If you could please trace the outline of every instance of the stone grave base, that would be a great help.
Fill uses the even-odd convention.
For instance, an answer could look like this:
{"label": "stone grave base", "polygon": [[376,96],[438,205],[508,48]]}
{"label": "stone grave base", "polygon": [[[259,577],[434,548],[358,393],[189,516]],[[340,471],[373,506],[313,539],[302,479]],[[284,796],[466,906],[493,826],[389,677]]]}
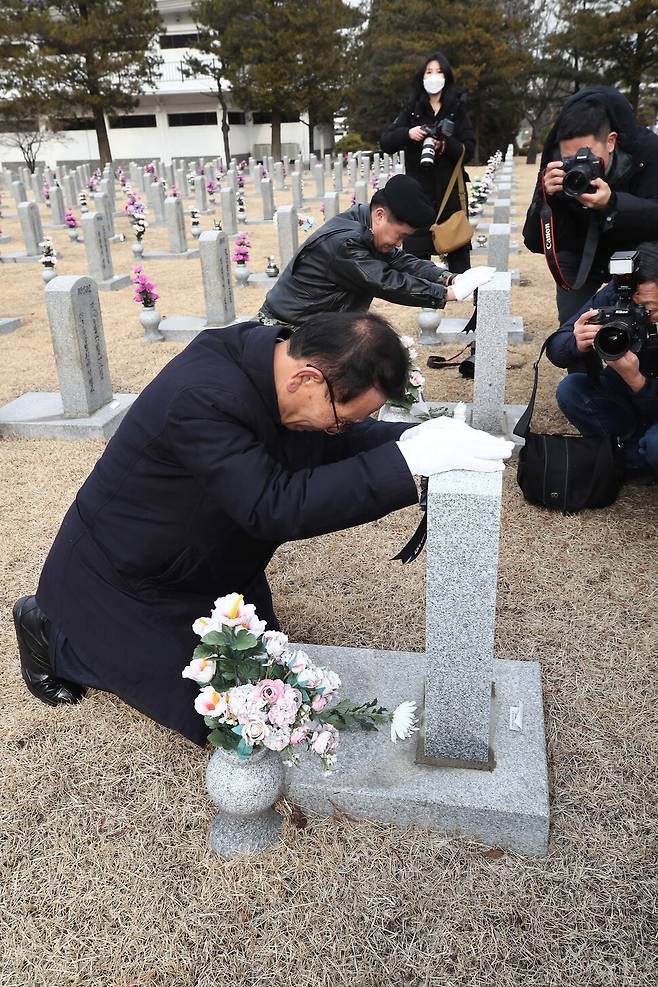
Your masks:
{"label": "stone grave base", "polygon": [[0,436],[13,436],[31,439],[72,439],[93,438],[110,439],[137,395],[118,394],[106,405],[89,417],[71,418],[64,417],[60,392],[28,392],[0,408]]}
{"label": "stone grave base", "polygon": [[127,274],[128,275],[115,275],[111,278],[107,279],[93,279],[98,288],[99,291],[111,291],[120,290],[131,284],[131,276]]}
{"label": "stone grave base", "polygon": [[[399,422],[410,422],[418,424],[422,421],[418,416],[423,414],[425,408],[446,409],[452,414],[457,403],[452,402],[430,401],[423,405],[418,404],[414,406],[413,413],[399,408],[392,407],[387,404],[380,410],[378,417],[380,421]],[[502,411],[503,419],[501,426],[501,434],[514,443],[515,447],[512,454],[513,458],[520,447],[524,445],[524,440],[518,436],[513,434],[513,429],[526,409],[526,405],[519,405],[505,404]],[[472,417],[473,407],[470,403],[466,405],[465,418],[466,424],[472,425]]]}
{"label": "stone grave base", "polygon": [[[448,835],[472,838],[484,844],[535,857],[546,856],[548,848],[549,820],[548,783],[540,669],[538,662],[495,660],[493,670],[495,683],[492,710],[493,771],[439,767],[418,760],[418,735],[392,745],[387,726],[376,732],[344,731],[335,768],[327,777],[310,756],[303,759],[302,768],[287,768],[288,797],[305,810],[328,816],[341,809],[352,817],[434,830]],[[422,710],[425,675],[425,656],[420,654],[302,645],[317,662],[337,671],[343,682],[342,695],[358,702],[377,697],[390,710],[403,700],[415,700]]]}
{"label": "stone grave base", "polygon": [[[0,262],[7,263],[39,262],[42,254],[33,255],[29,255],[25,253],[14,252],[12,253],[4,253],[0,254]],[[58,259],[61,259],[61,254],[58,253]]]}
{"label": "stone grave base", "polygon": [[239,221],[244,225],[261,225],[270,224],[274,222],[273,218],[269,220],[261,219],[247,219]]}
{"label": "stone grave base", "polygon": [[268,283],[275,284],[277,281],[279,276],[272,277],[263,272],[250,272],[249,284],[250,282],[259,283]]}
{"label": "stone grave base", "polygon": [[8,235],[0,235],[0,244],[4,244],[10,242],[12,238]]}
{"label": "stone grave base", "polygon": [[184,316],[172,316],[161,321],[158,327],[159,332],[164,336],[165,341],[178,342],[189,342],[201,332],[209,328],[221,329],[244,321],[255,320],[255,316],[241,316],[230,322],[223,325],[208,323],[206,317],[182,315]]}
{"label": "stone grave base", "polygon": [[0,334],[8,334],[18,329],[21,324],[21,318],[5,317],[0,317]]}
{"label": "stone grave base", "polygon": [[167,251],[156,251],[144,252],[142,256],[143,260],[186,260],[197,259],[199,256],[199,248],[189,249],[186,252],[174,253]]}
{"label": "stone grave base", "polygon": [[[463,330],[467,323],[468,319],[442,318],[438,328],[431,332],[421,332],[420,341],[421,345],[434,346],[444,343],[461,343],[465,345],[476,338],[476,333],[464,333]],[[511,316],[510,321],[510,327],[508,331],[508,343],[520,343],[524,341],[524,328],[522,316]]]}
{"label": "stone grave base", "polygon": [[68,229],[67,224],[59,224],[47,223],[43,225],[45,229],[60,230],[64,229]]}

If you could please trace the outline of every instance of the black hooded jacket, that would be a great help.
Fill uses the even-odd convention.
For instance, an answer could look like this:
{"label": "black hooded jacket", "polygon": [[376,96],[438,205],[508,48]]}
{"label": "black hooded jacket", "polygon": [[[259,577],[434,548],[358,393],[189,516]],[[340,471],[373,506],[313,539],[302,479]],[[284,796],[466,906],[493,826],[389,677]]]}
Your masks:
{"label": "black hooded jacket", "polygon": [[658,239],[658,135],[637,123],[632,108],[626,98],[614,88],[607,86],[590,86],[579,91],[567,101],[549,134],[543,150],[539,175],[532,202],[528,211],[523,231],[524,242],[531,252],[543,253],[543,245],[540,224],[540,212],[543,202],[541,178],[548,163],[560,157],[557,135],[562,113],[588,96],[595,96],[604,104],[613,130],[618,133],[618,140],[605,180],[614,191],[606,210],[595,211],[585,207],[576,200],[559,195],[547,197],[552,211],[557,252],[582,253],[590,217],[594,212],[600,225],[600,238],[592,266],[593,272],[606,271],[610,256],[616,251],[634,249],[641,241]]}

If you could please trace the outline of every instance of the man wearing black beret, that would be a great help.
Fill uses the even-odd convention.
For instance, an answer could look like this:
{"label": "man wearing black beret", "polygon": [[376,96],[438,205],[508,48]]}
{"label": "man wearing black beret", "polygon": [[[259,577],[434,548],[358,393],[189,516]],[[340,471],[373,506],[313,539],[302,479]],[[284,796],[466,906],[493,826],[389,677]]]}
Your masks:
{"label": "man wearing black beret", "polygon": [[281,324],[297,328],[322,311],[366,311],[375,297],[403,305],[430,308],[443,308],[447,300],[464,300],[480,285],[489,280],[494,272],[494,268],[478,267],[457,275],[427,260],[418,259],[400,249],[403,238],[418,229],[427,229],[435,221],[434,211],[417,180],[405,175],[394,175],[383,189],[376,191],[369,205],[358,204],[328,221],[300,247],[266,297],[258,316],[264,324]]}

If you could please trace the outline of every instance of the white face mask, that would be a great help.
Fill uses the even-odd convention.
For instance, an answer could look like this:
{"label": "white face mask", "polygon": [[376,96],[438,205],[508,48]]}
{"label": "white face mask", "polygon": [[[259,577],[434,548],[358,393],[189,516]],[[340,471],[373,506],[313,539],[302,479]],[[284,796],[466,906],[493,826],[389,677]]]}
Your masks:
{"label": "white face mask", "polygon": [[445,79],[443,75],[436,74],[432,74],[425,77],[423,81],[424,88],[427,93],[431,95],[439,93],[444,87],[445,83]]}

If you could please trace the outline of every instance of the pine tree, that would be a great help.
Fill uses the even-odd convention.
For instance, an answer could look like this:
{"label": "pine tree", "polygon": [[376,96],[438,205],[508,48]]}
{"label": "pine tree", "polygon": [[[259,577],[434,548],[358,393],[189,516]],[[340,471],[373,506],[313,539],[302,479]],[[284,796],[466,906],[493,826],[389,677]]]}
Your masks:
{"label": "pine tree", "polygon": [[358,13],[342,0],[252,0],[247,6],[240,0],[205,0],[194,5],[201,36],[211,35],[221,56],[223,68],[235,99],[241,105],[268,111],[271,115],[272,139],[272,156],[281,157],[281,123],[285,115],[295,116],[308,109],[324,115],[332,114],[341,103],[342,52],[345,46],[340,44],[341,32],[358,20]]}
{"label": "pine tree", "polygon": [[21,118],[26,112],[54,118],[91,115],[94,121],[102,165],[111,160],[111,150],[104,115],[132,109],[146,86],[156,83],[161,60],[151,46],[162,25],[155,0],[3,0],[0,10],[0,92],[5,93],[5,112]]}

